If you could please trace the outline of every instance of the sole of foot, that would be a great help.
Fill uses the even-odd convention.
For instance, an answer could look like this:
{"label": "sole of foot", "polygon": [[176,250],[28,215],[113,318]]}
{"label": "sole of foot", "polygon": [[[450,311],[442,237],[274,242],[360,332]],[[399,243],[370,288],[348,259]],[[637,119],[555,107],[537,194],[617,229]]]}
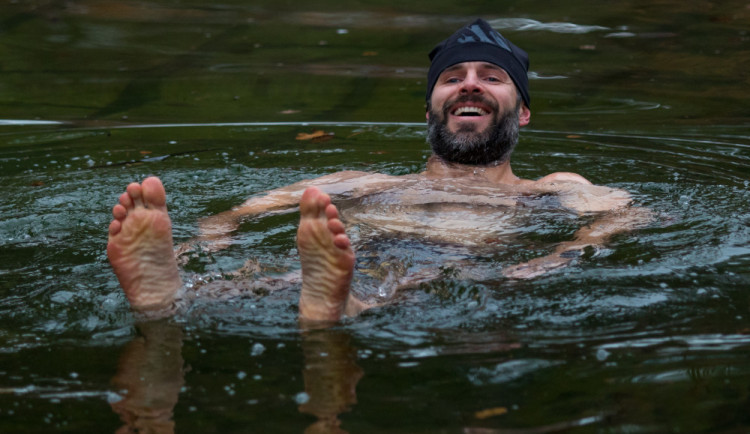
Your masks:
{"label": "sole of foot", "polygon": [[340,319],[346,307],[354,268],[355,256],[349,239],[345,232],[345,228],[339,217],[337,208],[332,204],[329,196],[316,187],[310,187],[304,193],[300,202],[300,211],[301,217],[297,235],[297,241],[302,267],[302,290],[299,304],[300,318],[304,320],[323,321],[336,321]]}
{"label": "sole of foot", "polygon": [[157,177],[148,177],[141,184],[131,183],[120,197],[118,204],[113,207],[112,213],[114,218],[110,224],[107,252],[110,263],[133,309],[137,311],[148,311],[168,309],[173,304],[176,292],[182,284],[174,254],[170,219],[167,213],[165,188]]}

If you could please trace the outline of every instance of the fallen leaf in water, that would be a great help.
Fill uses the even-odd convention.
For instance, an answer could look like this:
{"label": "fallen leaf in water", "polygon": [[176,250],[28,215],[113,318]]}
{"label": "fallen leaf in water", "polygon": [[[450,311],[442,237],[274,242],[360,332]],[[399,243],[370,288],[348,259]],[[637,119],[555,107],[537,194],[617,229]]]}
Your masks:
{"label": "fallen leaf in water", "polygon": [[288,109],[286,110],[280,111],[279,114],[283,114],[287,115],[290,114],[294,114],[299,113],[299,110]]}
{"label": "fallen leaf in water", "polygon": [[331,139],[335,135],[332,133],[327,133],[322,130],[317,130],[311,133],[298,133],[295,140],[310,140],[316,142],[326,141]]}
{"label": "fallen leaf in water", "polygon": [[379,155],[387,154],[389,152],[382,150],[378,151],[374,151],[370,152],[370,154]]}
{"label": "fallen leaf in water", "polygon": [[366,51],[361,55],[366,56],[377,56],[378,54],[377,52],[373,51]]}
{"label": "fallen leaf in water", "polygon": [[482,410],[475,413],[475,417],[479,419],[485,419],[491,417],[505,414],[509,411],[504,407],[496,407],[494,408]]}
{"label": "fallen leaf in water", "polygon": [[573,139],[577,139],[582,137],[579,135],[567,135],[566,138]]}
{"label": "fallen leaf in water", "polygon": [[31,182],[31,186],[35,186],[36,187],[45,185],[43,181],[36,180],[38,181],[33,181]]}
{"label": "fallen leaf in water", "polygon": [[152,151],[147,151],[144,150],[140,151],[140,154],[143,155],[147,155],[152,153]]}
{"label": "fallen leaf in water", "polygon": [[578,47],[582,50],[587,50],[591,51],[596,50],[596,46],[594,45],[582,45]]}
{"label": "fallen leaf in water", "polygon": [[324,136],[325,132],[321,130],[317,130],[313,132],[308,134],[309,133],[298,133],[296,137],[296,140],[310,140],[317,137]]}

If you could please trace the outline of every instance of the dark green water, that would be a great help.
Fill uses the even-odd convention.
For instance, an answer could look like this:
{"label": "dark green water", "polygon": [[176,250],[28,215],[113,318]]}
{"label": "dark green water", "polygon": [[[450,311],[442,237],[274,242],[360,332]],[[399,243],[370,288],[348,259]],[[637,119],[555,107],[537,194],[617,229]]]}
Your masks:
{"label": "dark green water", "polygon": [[[746,2],[675,1],[567,2],[348,2],[108,2],[86,1],[9,2],[0,7],[0,318],[0,432],[112,432],[124,426],[143,432],[334,432],[422,432],[745,432],[750,430],[750,109],[750,8]],[[661,217],[652,226],[615,237],[602,251],[559,273],[524,282],[496,279],[485,281],[441,280],[328,330],[301,332],[297,324],[298,286],[269,294],[196,301],[189,311],[169,321],[137,324],[108,266],[104,250],[110,210],[126,184],[154,173],[164,179],[178,242],[197,235],[197,219],[223,211],[261,191],[346,168],[400,174],[419,172],[425,162],[423,99],[428,49],[455,29],[480,14],[531,55],[532,124],[524,130],[512,163],[518,176],[536,178],[557,170],[579,172],[594,182],[626,189]],[[187,271],[205,277],[232,271],[251,258],[280,269],[297,267],[294,237],[297,215],[289,214],[245,221],[229,250],[192,261]],[[481,260],[484,266],[499,268],[544,254],[575,231],[576,224],[528,227],[518,243]],[[330,141],[316,143],[295,141],[296,134],[317,129],[335,133]],[[394,245],[388,253],[429,256],[432,246]]]}

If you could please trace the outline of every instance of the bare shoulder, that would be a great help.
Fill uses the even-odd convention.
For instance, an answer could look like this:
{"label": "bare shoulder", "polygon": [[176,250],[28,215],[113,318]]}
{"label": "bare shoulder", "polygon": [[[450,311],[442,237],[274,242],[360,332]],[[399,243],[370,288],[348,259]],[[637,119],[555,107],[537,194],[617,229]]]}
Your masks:
{"label": "bare shoulder", "polygon": [[309,180],[302,181],[300,182],[309,185],[317,185],[334,184],[340,182],[367,177],[373,175],[373,173],[361,171],[355,171],[350,170],[346,171],[340,171]]}
{"label": "bare shoulder", "polygon": [[545,192],[557,194],[562,205],[581,213],[614,211],[623,209],[629,206],[632,201],[631,194],[624,190],[605,186],[595,185],[582,176],[574,173],[566,172],[557,172],[546,176],[534,182],[534,187],[538,190]]}
{"label": "bare shoulder", "polygon": [[583,184],[587,185],[591,185],[592,183],[582,176],[578,174],[570,172],[555,172],[544,177],[535,182],[540,183],[567,182]]}
{"label": "bare shoulder", "polygon": [[403,177],[389,175],[385,174],[359,171],[342,171],[311,180],[302,182],[295,184],[305,188],[312,185],[318,186],[325,192],[331,195],[361,195],[388,188],[402,181]]}
{"label": "bare shoulder", "polygon": [[283,207],[295,206],[299,201],[304,191],[311,186],[315,186],[330,195],[360,196],[396,184],[401,177],[361,171],[341,171],[319,177],[300,181],[293,184],[267,191],[258,196],[252,197],[234,211],[249,213],[256,213],[258,209],[268,210]]}

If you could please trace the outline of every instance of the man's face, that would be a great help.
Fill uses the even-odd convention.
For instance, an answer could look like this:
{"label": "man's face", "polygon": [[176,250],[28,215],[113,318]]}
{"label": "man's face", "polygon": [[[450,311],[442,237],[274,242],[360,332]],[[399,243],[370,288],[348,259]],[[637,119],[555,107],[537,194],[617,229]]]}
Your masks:
{"label": "man's face", "polygon": [[501,68],[487,62],[465,62],[451,67],[442,72],[438,79],[431,96],[431,107],[428,113],[428,140],[436,154],[447,161],[465,164],[485,165],[508,160],[517,140],[519,127],[528,124],[530,116],[529,110],[519,102],[515,86],[506,72]]}

